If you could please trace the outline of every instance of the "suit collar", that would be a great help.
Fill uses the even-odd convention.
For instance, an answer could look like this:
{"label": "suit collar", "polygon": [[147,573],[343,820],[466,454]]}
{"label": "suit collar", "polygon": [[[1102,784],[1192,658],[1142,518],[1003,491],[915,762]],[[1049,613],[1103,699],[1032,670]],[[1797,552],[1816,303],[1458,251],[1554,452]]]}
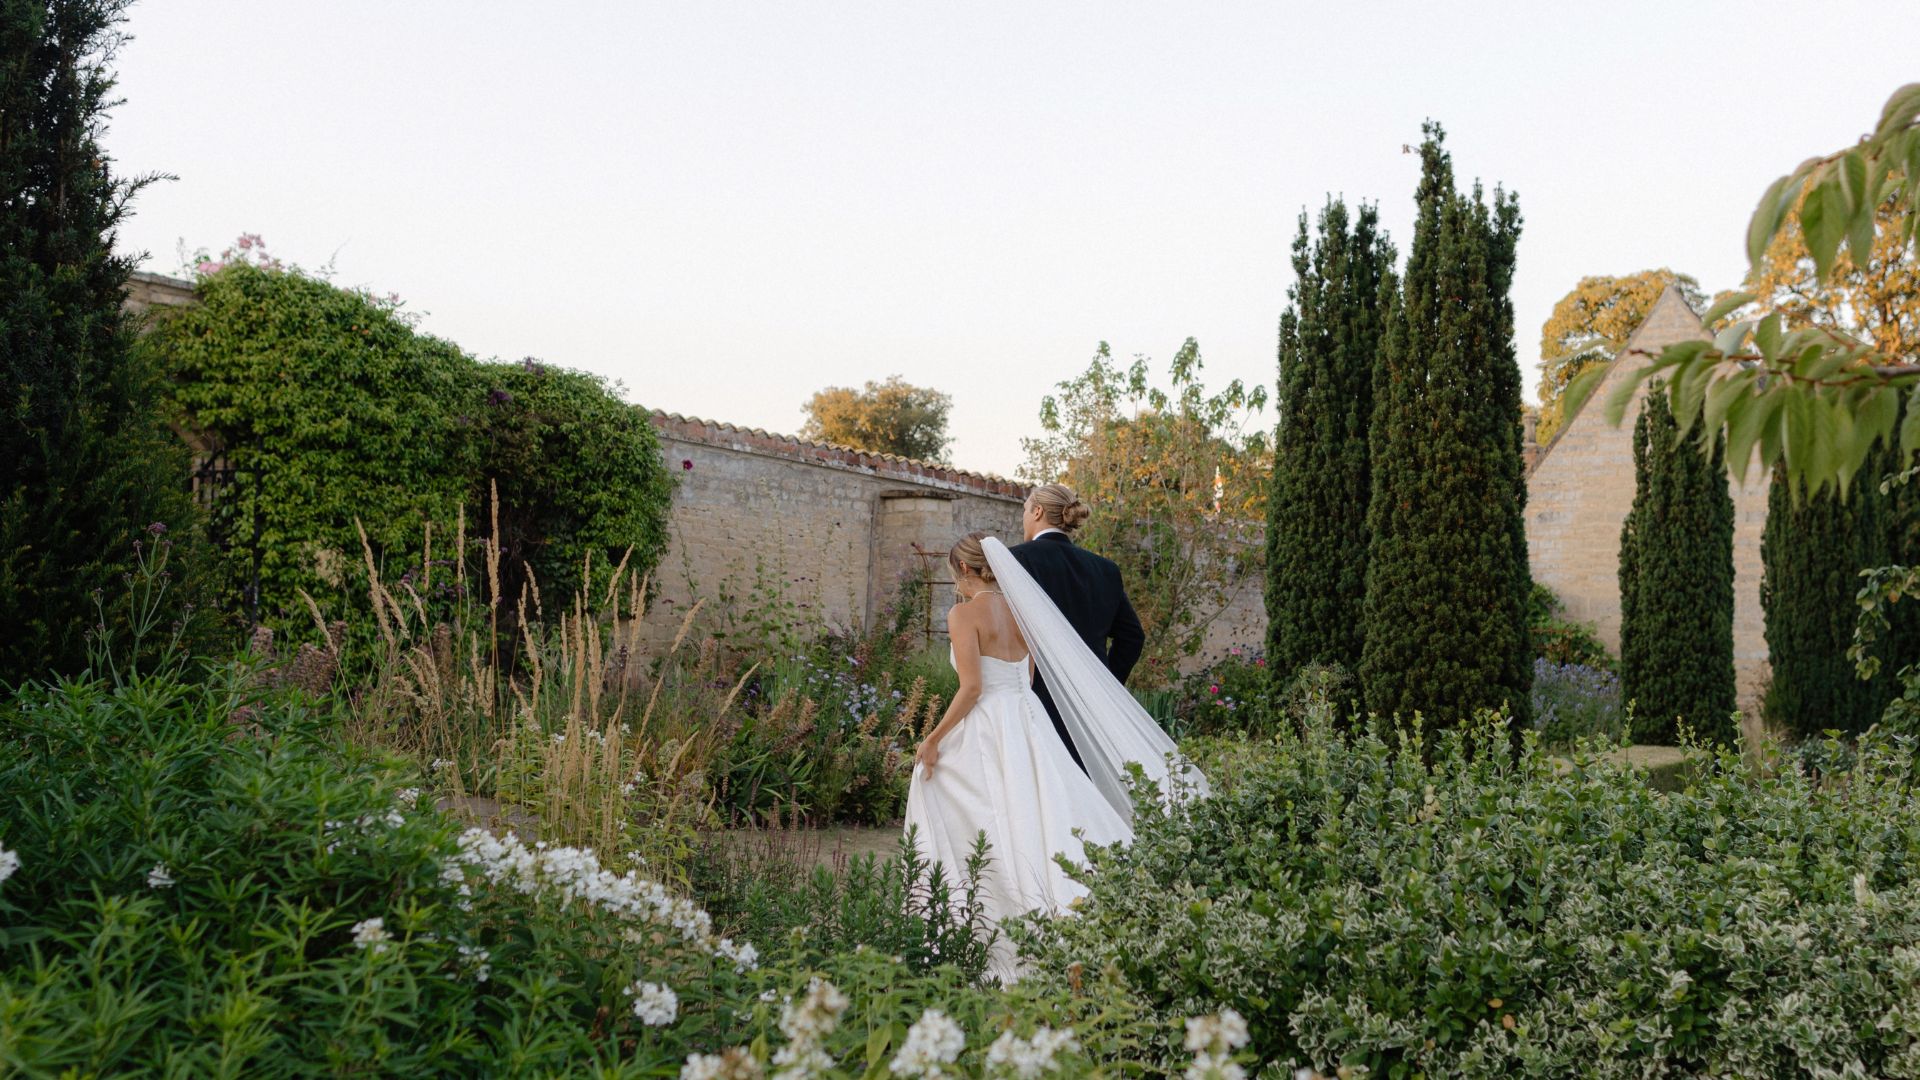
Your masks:
{"label": "suit collar", "polygon": [[1072,539],[1065,531],[1054,530],[1040,534],[1034,538],[1034,542],[1053,541],[1063,542],[1072,545]]}

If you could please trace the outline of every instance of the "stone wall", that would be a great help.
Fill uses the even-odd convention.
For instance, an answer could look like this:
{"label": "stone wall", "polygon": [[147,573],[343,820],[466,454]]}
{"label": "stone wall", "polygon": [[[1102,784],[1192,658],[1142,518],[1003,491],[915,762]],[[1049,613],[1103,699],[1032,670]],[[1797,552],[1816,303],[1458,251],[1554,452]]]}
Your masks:
{"label": "stone wall", "polygon": [[[1673,343],[1710,337],[1679,293],[1670,286],[1625,346],[1617,363],[1583,409],[1565,424],[1552,442],[1540,449],[1528,481],[1527,531],[1533,578],[1558,593],[1572,619],[1592,624],[1617,656],[1620,640],[1618,553],[1621,528],[1635,496],[1632,431],[1637,404],[1617,427],[1606,421],[1604,404],[1632,366],[1646,362],[1638,351],[1655,353]],[[1769,671],[1759,591],[1761,575],[1760,540],[1767,512],[1768,476],[1753,469],[1744,488],[1731,483],[1736,515],[1734,543],[1735,587],[1734,656],[1741,708],[1755,716]]]}
{"label": "stone wall", "polygon": [[193,283],[184,280],[146,272],[134,272],[128,282],[125,309],[137,315],[144,316],[150,309],[160,306],[177,306],[193,303]]}
{"label": "stone wall", "polygon": [[[794,621],[810,629],[867,626],[884,613],[905,580],[924,577],[936,581],[927,617],[934,629],[942,629],[952,590],[944,553],[957,537],[982,528],[1004,538],[1018,539],[1024,487],[999,478],[666,413],[654,413],[664,455],[679,479],[670,524],[670,545],[655,574],[660,607],[675,613],[702,597],[719,618],[754,622],[764,616]],[[650,619],[654,636],[671,635],[678,619]]]}
{"label": "stone wall", "polygon": [[[654,641],[669,640],[680,619],[670,616],[702,597],[717,615],[751,623],[783,601],[809,630],[874,624],[909,577],[932,581],[920,622],[941,634],[952,593],[945,551],[960,536],[980,529],[1018,543],[1024,486],[996,477],[665,413],[653,414],[665,457],[680,480],[672,512],[670,546],[656,574],[660,610],[649,622]],[[1258,576],[1248,578],[1210,625],[1199,663],[1235,645],[1262,648],[1267,620]]]}

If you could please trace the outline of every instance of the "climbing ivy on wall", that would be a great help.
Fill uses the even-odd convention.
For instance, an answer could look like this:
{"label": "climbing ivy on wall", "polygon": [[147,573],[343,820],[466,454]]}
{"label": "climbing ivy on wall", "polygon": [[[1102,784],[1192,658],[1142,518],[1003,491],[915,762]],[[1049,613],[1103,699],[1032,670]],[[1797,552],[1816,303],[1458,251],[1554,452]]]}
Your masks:
{"label": "climbing ivy on wall", "polygon": [[570,589],[590,548],[596,565],[610,567],[631,544],[633,567],[650,569],[663,547],[671,484],[651,424],[596,377],[540,365],[479,364],[452,343],[418,332],[397,301],[339,287],[295,269],[240,260],[216,264],[196,282],[197,303],[168,312],[145,341],[171,376],[170,410],[178,427],[223,457],[233,471],[215,507],[215,526],[225,549],[225,587],[233,603],[268,624],[307,625],[299,589],[323,601],[358,600],[365,573],[359,522],[384,577],[396,579],[425,558],[427,527],[432,522],[434,558],[448,557],[463,508],[470,542],[485,536],[491,526],[490,487],[500,488],[500,526],[514,569],[529,561],[547,584]]}

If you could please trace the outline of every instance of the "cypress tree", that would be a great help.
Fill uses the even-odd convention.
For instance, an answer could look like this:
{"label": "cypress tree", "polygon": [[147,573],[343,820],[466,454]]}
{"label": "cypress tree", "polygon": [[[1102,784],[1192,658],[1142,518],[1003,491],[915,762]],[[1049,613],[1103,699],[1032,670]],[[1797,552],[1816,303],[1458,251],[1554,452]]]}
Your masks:
{"label": "cypress tree", "polygon": [[1277,433],[1269,502],[1266,599],[1269,617],[1269,663],[1284,676],[1313,661],[1357,670],[1361,656],[1367,557],[1366,517],[1371,483],[1368,443],[1372,409],[1372,377],[1396,283],[1393,246],[1379,226],[1377,208],[1363,204],[1350,222],[1345,202],[1333,198],[1318,215],[1318,238],[1309,244],[1307,215],[1302,213],[1291,256],[1296,278],[1280,323]]}
{"label": "cypress tree", "polygon": [[1521,729],[1527,723],[1532,670],[1527,617],[1531,581],[1526,555],[1520,371],[1514,349],[1510,288],[1521,218],[1515,198],[1496,189],[1489,204],[1477,183],[1470,197],[1458,192],[1440,126],[1429,123],[1423,144],[1415,238],[1374,381],[1365,639],[1360,674],[1367,707],[1381,715],[1423,713],[1431,720],[1457,724],[1481,709],[1507,707]]}
{"label": "cypress tree", "polygon": [[1792,489],[1781,468],[1774,473],[1762,543],[1763,576],[1761,595],[1772,676],[1764,706],[1769,721],[1801,736],[1816,736],[1830,728],[1857,734],[1876,722],[1898,688],[1891,674],[1910,661],[1901,648],[1912,640],[1911,617],[1905,606],[1895,607],[1892,630],[1881,643],[1882,671],[1872,680],[1861,681],[1847,656],[1859,610],[1856,601],[1862,570],[1892,564],[1909,564],[1904,489],[1883,493],[1878,485],[1893,468],[1895,455],[1883,449],[1874,453],[1844,501],[1829,490],[1810,496]]}
{"label": "cypress tree", "polygon": [[1732,718],[1736,703],[1732,637],[1734,513],[1722,443],[1717,439],[1711,454],[1704,454],[1691,438],[1681,440],[1664,391],[1656,385],[1649,388],[1634,428],[1636,496],[1623,527],[1619,563],[1622,615],[1620,672],[1623,695],[1635,705],[1633,737],[1636,742],[1671,744],[1682,719],[1703,739],[1726,742],[1737,735]]}
{"label": "cypress tree", "polygon": [[184,450],[159,419],[156,378],[132,353],[132,328],[121,307],[132,261],[113,252],[114,232],[138,183],[117,177],[99,142],[115,85],[107,63],[126,0],[41,0],[0,6],[0,487],[0,682],[76,668],[84,660],[85,632],[95,623],[94,589],[117,594],[141,529],[160,521],[179,535],[189,513]]}

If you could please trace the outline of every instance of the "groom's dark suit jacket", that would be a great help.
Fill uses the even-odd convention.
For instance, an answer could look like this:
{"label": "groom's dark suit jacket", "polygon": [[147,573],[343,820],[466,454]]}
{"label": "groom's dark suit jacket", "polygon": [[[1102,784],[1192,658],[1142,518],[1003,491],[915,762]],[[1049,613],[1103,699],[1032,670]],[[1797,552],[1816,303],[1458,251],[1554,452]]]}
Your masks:
{"label": "groom's dark suit jacket", "polygon": [[[1144,631],[1127,597],[1118,565],[1110,560],[1077,547],[1064,532],[1052,532],[1009,548],[1011,554],[1046,592],[1095,656],[1103,659],[1109,671],[1123,684],[1140,657],[1144,644]],[[1055,728],[1075,761],[1086,769],[1043,679],[1036,676],[1034,687]]]}

